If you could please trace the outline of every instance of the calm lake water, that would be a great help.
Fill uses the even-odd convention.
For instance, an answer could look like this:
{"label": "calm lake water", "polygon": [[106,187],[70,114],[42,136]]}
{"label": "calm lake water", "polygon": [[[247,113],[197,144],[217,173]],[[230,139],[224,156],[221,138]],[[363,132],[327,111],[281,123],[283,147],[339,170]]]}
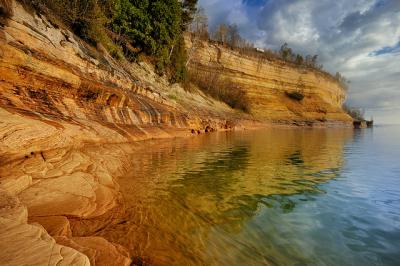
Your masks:
{"label": "calm lake water", "polygon": [[130,174],[120,180],[127,210],[118,223],[108,227],[98,234],[130,248],[137,264],[154,265],[400,265],[400,127],[377,127],[369,130],[326,129],[268,129],[256,131],[217,133],[192,138],[163,141],[133,155],[134,168]]}

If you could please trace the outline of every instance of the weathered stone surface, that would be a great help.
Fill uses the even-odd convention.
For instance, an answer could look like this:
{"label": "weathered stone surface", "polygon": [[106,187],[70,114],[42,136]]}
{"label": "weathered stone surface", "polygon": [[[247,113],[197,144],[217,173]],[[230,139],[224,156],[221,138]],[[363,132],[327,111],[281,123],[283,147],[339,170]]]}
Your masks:
{"label": "weathered stone surface", "polygon": [[91,265],[103,266],[114,265],[128,266],[131,264],[131,260],[127,251],[123,247],[116,244],[112,244],[101,237],[76,237],[72,238],[60,237],[56,237],[57,243],[73,248],[81,252],[89,257]]}
{"label": "weathered stone surface", "polygon": [[49,236],[44,228],[38,224],[27,224],[27,219],[28,213],[26,209],[19,201],[16,197],[0,189],[0,264],[5,266],[38,265],[79,265],[86,266],[90,265],[88,257],[77,251],[71,248],[57,244],[53,238]]}
{"label": "weathered stone surface", "polygon": [[[300,67],[279,60],[269,61],[258,58],[243,55],[238,52],[222,46],[205,42],[197,43],[191,50],[191,68],[201,72],[217,72],[239,84],[245,89],[250,100],[251,111],[256,117],[267,121],[303,125],[326,124],[324,125],[337,124],[351,126],[352,120],[341,108],[346,96],[346,91],[330,76],[319,71],[308,68]],[[304,100],[296,101],[287,97],[287,92],[293,92],[299,90],[304,94]],[[191,39],[187,37],[187,46],[193,47]]]}
{"label": "weathered stone surface", "polygon": [[45,228],[49,235],[53,236],[59,236],[72,237],[72,233],[69,221],[65,216],[48,216],[44,217],[30,217],[29,219],[29,223],[36,223],[40,224]]}
{"label": "weathered stone surface", "polygon": [[[0,265],[88,265],[89,261],[95,265],[129,265],[129,256],[123,248],[98,237],[93,237],[94,232],[111,222],[115,214],[122,210],[118,181],[133,165],[128,156],[146,145],[137,141],[195,135],[209,131],[257,127],[261,124],[250,115],[240,113],[200,92],[188,92],[178,85],[169,85],[167,79],[157,76],[150,65],[115,61],[86,45],[69,31],[55,27],[44,17],[25,11],[21,5],[13,2],[14,15],[0,30],[0,219]],[[340,110],[328,98],[338,92],[332,87],[333,93],[321,94],[321,98],[341,116]],[[293,119],[293,112],[287,116],[281,115],[288,111],[279,104],[272,111],[283,108],[273,119]],[[253,92],[274,101],[275,94],[259,90]],[[335,119],[334,112],[329,112],[330,119]],[[337,106],[341,100],[342,95],[338,93]],[[309,119],[319,118],[310,115]],[[131,143],[128,147],[122,143]],[[255,84],[262,81],[255,79]],[[253,110],[256,115],[258,107]]]}

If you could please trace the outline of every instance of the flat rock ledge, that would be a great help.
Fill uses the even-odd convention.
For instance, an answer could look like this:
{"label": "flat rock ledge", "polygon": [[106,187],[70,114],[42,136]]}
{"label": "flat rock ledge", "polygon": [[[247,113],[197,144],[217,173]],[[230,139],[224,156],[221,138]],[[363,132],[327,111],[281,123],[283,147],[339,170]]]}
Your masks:
{"label": "flat rock ledge", "polygon": [[42,224],[36,222],[28,223],[28,211],[26,206],[22,205],[18,198],[5,190],[0,190],[0,265],[7,266],[38,265],[79,265],[83,266],[90,265],[130,265],[131,261],[128,252],[121,246],[109,242],[103,238],[99,237],[72,237],[69,222],[67,218],[62,216],[33,218]]}
{"label": "flat rock ledge", "polygon": [[27,208],[21,204],[18,198],[1,189],[0,192],[0,264],[5,266],[22,265],[90,265],[89,258],[82,253],[69,247],[57,244],[55,240],[49,235],[43,227],[38,224],[28,224],[28,215]]}

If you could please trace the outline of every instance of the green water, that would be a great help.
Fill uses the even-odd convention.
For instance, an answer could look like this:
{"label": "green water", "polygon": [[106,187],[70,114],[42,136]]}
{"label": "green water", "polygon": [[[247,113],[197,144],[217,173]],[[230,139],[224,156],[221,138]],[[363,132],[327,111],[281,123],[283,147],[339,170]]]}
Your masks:
{"label": "green water", "polygon": [[358,131],[342,129],[270,129],[255,131],[216,133],[194,138],[163,141],[131,156],[134,166],[130,174],[120,180],[127,210],[118,223],[108,227],[99,234],[128,247],[136,263],[150,265],[400,265],[400,127],[378,127],[370,130]]}

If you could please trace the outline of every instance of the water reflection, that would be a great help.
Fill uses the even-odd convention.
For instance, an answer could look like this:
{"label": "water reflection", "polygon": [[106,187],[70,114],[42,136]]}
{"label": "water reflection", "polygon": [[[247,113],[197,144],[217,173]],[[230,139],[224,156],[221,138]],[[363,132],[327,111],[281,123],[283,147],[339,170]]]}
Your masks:
{"label": "water reflection", "polygon": [[[262,131],[227,133],[218,133],[200,137],[170,141],[164,141],[132,156],[134,166],[131,173],[119,181],[126,203],[127,211],[117,224],[111,225],[99,233],[112,241],[129,247],[131,254],[141,263],[161,265],[238,265],[251,263],[255,265],[282,263],[285,259],[284,253],[279,250],[279,242],[272,244],[271,239],[264,239],[266,224],[254,218],[261,215],[265,209],[272,209],[271,215],[280,215],[292,212],[299,203],[315,200],[313,195],[323,193],[318,185],[337,176],[343,166],[343,151],[345,143],[352,137],[353,132],[349,130],[299,129],[271,129]],[[302,251],[292,249],[292,255],[297,254],[301,257]],[[268,238],[275,236],[283,232],[269,232]],[[287,195],[299,195],[294,198]]]}

